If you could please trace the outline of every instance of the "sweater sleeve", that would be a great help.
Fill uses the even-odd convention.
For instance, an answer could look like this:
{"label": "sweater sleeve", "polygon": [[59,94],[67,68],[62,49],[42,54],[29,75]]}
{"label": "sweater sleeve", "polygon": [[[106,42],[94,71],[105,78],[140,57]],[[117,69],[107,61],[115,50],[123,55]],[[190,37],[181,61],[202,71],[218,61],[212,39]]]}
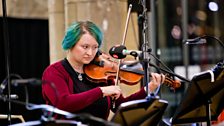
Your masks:
{"label": "sweater sleeve", "polygon": [[[42,93],[45,100],[50,104],[60,109],[71,112],[76,112],[88,106],[103,96],[101,89],[98,87],[95,88],[88,91],[76,94],[73,94],[73,86],[72,84],[73,82],[68,73],[64,70],[58,69],[61,68],[54,67],[50,66],[52,67],[47,68],[43,74],[42,79],[48,82],[51,82],[51,84],[43,84],[42,87]],[[53,83],[53,87],[52,85]]]}

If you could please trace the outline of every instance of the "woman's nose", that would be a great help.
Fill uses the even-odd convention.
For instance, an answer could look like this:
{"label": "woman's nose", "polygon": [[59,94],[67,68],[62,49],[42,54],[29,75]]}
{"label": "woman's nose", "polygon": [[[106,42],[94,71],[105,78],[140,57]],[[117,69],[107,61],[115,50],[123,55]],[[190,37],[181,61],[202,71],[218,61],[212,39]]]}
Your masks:
{"label": "woman's nose", "polygon": [[87,51],[88,56],[89,55],[93,55],[94,51],[92,48],[89,48]]}

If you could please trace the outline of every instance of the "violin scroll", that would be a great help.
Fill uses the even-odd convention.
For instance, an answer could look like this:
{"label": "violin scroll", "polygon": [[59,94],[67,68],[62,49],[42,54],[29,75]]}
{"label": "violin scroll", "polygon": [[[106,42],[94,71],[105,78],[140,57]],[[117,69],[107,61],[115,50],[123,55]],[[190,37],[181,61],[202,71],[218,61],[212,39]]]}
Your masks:
{"label": "violin scroll", "polygon": [[173,89],[179,88],[181,86],[181,82],[178,80],[171,79],[168,75],[165,75],[165,79],[163,84],[164,84],[172,88]]}

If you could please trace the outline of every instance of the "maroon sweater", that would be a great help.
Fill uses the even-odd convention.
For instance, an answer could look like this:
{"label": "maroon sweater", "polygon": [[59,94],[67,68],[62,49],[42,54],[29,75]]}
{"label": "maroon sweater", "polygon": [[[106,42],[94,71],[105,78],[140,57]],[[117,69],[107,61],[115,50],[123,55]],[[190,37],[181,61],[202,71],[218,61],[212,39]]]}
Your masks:
{"label": "maroon sweater", "polygon": [[[62,64],[62,61],[59,61],[53,64],[52,64],[46,68],[41,79],[48,82],[53,82],[50,84],[43,84],[42,86],[42,90],[43,98],[45,99],[46,103],[54,106],[62,110],[69,111],[67,112],[77,113],[90,106],[98,100],[103,98],[103,94],[100,88],[97,86],[87,91],[78,93],[74,92],[74,89],[78,83],[74,82],[74,81],[68,72]],[[142,99],[146,97],[146,93],[142,87],[141,90],[125,98],[121,95],[120,98],[115,101],[116,103],[116,109],[121,103],[133,100]],[[100,117],[106,120],[109,114],[109,110],[111,109],[111,101],[110,97],[107,97],[107,105],[108,105],[104,111],[106,110],[105,114],[98,117]],[[100,108],[96,108],[100,110],[102,109]],[[53,84],[54,86],[51,85]],[[116,110],[111,110],[114,111]]]}

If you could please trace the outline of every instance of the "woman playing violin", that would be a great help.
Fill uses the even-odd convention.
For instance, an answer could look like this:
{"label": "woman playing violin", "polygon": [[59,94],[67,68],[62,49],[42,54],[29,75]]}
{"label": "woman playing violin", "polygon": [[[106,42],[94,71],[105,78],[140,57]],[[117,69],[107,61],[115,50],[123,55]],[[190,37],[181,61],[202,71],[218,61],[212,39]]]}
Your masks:
{"label": "woman playing violin", "polygon": [[[46,103],[54,106],[58,108],[69,112],[76,113],[88,113],[92,115],[100,118],[107,119],[109,114],[109,110],[115,111],[116,109],[121,103],[133,100],[140,99],[144,99],[147,95],[145,90],[143,87],[137,92],[127,97],[122,97],[122,92],[119,86],[115,86],[113,80],[108,80],[105,82],[97,83],[90,81],[85,77],[87,76],[84,72],[84,66],[89,64],[93,60],[102,44],[103,35],[100,29],[93,23],[89,21],[82,22],[75,22],[68,28],[63,40],[62,45],[63,49],[67,51],[67,56],[63,59],[48,66],[43,73],[42,80],[48,81],[54,83],[55,88],[51,88],[53,87],[48,84],[42,84],[42,93]],[[151,73],[151,80],[148,85],[149,91],[153,92],[164,80],[164,76],[156,73]],[[112,109],[112,100],[115,99],[115,109]]]}

